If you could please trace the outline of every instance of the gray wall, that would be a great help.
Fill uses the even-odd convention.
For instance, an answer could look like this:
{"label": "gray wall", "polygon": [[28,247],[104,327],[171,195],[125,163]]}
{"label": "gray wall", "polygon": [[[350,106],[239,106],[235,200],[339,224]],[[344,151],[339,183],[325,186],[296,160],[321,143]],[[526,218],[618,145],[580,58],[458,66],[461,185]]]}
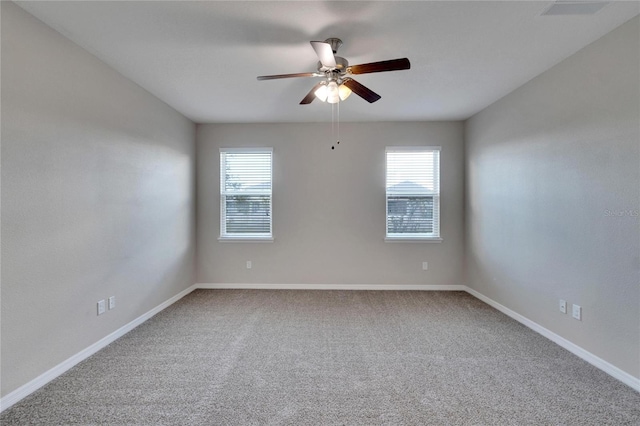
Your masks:
{"label": "gray wall", "polygon": [[[468,283],[472,288],[567,339],[636,377],[640,376],[640,224],[638,214],[640,207],[639,19],[635,18],[534,79],[470,119],[466,124],[466,203]],[[583,307],[583,321],[559,313],[558,302],[561,298]]]}
{"label": "gray wall", "polygon": [[[2,166],[2,254],[1,320],[2,396],[12,391],[180,292],[194,283],[194,153],[195,125],[160,101],[10,2],[1,2]],[[116,295],[117,308],[97,317],[96,301]]]}
{"label": "gray wall", "polygon": [[[362,284],[410,284],[463,285],[463,125],[459,122],[427,123],[341,123],[341,144],[332,150],[331,123],[317,124],[219,124],[199,125],[197,135],[197,218],[198,283]],[[385,145],[417,145],[442,145],[441,165],[441,225],[442,243],[385,243]],[[273,243],[219,243],[219,147],[269,146],[274,148],[273,173]],[[422,271],[422,261],[429,261],[429,271]],[[251,271],[245,268],[246,259],[254,262]]]}

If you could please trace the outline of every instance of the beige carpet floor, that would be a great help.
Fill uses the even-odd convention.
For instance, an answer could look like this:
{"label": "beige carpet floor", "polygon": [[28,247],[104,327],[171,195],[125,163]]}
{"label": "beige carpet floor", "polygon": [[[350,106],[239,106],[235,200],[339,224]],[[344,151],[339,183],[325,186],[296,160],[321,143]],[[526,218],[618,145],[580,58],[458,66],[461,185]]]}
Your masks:
{"label": "beige carpet floor", "polygon": [[527,328],[464,292],[227,290],[197,290],[0,415],[1,425],[467,425],[640,425],[640,394]]}

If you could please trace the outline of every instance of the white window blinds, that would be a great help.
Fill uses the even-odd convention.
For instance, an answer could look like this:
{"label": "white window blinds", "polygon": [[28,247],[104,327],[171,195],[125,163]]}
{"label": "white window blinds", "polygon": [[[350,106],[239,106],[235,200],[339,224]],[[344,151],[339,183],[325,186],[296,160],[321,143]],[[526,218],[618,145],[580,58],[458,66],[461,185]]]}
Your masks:
{"label": "white window blinds", "polygon": [[220,183],[221,209],[220,238],[272,238],[272,148],[252,148],[250,149],[220,149]]}
{"label": "white window blinds", "polygon": [[440,239],[439,205],[440,197],[440,172],[439,168],[440,147],[387,147],[386,152],[386,229],[387,239]]}

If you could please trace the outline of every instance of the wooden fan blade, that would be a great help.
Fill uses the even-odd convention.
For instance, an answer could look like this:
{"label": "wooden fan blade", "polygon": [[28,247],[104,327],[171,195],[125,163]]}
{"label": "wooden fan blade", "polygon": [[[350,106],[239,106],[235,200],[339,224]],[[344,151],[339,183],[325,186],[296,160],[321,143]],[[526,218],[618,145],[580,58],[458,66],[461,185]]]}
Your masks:
{"label": "wooden fan blade", "polygon": [[373,73],[390,71],[403,70],[410,69],[410,62],[408,58],[400,58],[391,60],[376,62],[351,66],[347,68],[347,72],[351,74],[358,74]]}
{"label": "wooden fan blade", "polygon": [[297,73],[293,74],[286,74],[274,75],[258,76],[257,79],[261,81],[264,80],[280,79],[284,78],[305,77],[311,77],[322,76],[322,74],[314,73]]}
{"label": "wooden fan blade", "polygon": [[314,86],[308,94],[304,97],[300,103],[300,105],[304,105],[309,104],[316,98],[315,93],[323,84],[323,82],[320,82]]}
{"label": "wooden fan blade", "polygon": [[315,41],[310,42],[318,57],[323,66],[330,68],[336,67],[336,63],[334,54],[330,44],[325,42]]}
{"label": "wooden fan blade", "polygon": [[343,84],[350,89],[356,94],[364,99],[370,103],[375,102],[381,98],[381,96],[354,80],[352,79],[345,79]]}

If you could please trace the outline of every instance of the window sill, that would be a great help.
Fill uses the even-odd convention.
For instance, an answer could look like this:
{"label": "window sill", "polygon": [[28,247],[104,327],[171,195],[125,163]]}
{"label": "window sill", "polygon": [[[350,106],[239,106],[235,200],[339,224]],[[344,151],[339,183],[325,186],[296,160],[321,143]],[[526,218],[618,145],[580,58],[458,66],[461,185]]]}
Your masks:
{"label": "window sill", "polygon": [[272,237],[258,237],[244,236],[242,237],[219,237],[218,240],[219,242],[228,243],[272,243],[275,239]]}
{"label": "window sill", "polygon": [[385,242],[392,243],[441,243],[444,239],[437,237],[385,237]]}

